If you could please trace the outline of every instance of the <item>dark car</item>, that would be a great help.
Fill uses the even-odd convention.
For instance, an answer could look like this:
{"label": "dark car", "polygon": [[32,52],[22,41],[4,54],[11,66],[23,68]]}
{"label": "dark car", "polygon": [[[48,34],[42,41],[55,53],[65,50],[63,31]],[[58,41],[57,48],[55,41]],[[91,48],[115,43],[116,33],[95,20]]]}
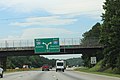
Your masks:
{"label": "dark car", "polygon": [[49,69],[52,69],[52,66],[49,66]]}
{"label": "dark car", "polygon": [[42,66],[42,71],[49,71],[49,66],[50,65],[46,64]]}

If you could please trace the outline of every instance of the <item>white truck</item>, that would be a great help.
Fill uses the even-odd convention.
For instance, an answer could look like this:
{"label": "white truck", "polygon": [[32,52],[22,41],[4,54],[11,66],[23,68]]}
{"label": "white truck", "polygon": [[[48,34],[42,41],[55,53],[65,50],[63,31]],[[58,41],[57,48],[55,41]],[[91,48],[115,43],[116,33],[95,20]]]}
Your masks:
{"label": "white truck", "polygon": [[56,63],[56,73],[59,69],[59,71],[63,71],[64,73],[65,65],[64,67],[65,63],[64,60],[57,60]]}

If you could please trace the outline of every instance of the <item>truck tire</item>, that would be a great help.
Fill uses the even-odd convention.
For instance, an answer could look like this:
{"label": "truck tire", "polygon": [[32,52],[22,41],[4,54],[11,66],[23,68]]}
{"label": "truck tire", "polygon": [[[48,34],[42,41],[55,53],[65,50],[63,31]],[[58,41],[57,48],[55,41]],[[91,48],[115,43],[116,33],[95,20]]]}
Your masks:
{"label": "truck tire", "polygon": [[1,74],[0,77],[3,78],[3,74]]}
{"label": "truck tire", "polygon": [[2,73],[1,78],[3,78],[3,74]]}
{"label": "truck tire", "polygon": [[64,72],[64,68],[62,71]]}
{"label": "truck tire", "polygon": [[56,71],[57,73],[57,68]]}

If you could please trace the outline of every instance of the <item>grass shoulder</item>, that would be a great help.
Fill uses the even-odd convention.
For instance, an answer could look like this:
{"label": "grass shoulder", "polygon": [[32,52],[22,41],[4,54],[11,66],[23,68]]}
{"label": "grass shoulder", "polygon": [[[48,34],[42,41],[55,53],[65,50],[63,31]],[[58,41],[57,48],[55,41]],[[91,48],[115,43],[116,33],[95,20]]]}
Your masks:
{"label": "grass shoulder", "polygon": [[8,69],[3,73],[9,73],[14,72],[27,71],[40,70],[42,69],[40,68],[21,68],[19,69]]}
{"label": "grass shoulder", "polygon": [[95,69],[84,67],[79,67],[81,68],[77,68],[73,70],[78,71],[85,72],[95,74],[103,75],[115,77],[119,77],[120,79],[120,74],[116,74],[108,72],[100,72],[93,70]]}

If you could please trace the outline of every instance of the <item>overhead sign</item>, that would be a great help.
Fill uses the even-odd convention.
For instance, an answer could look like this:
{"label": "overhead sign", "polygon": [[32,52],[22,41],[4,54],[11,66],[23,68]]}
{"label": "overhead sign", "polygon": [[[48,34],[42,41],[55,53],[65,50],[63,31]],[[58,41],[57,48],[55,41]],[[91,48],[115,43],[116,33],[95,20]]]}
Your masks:
{"label": "overhead sign", "polygon": [[59,39],[60,38],[46,38],[42,39],[35,39],[35,48],[34,49],[35,53],[41,53],[54,52],[60,52]]}
{"label": "overhead sign", "polygon": [[91,64],[96,64],[96,57],[91,57]]}

